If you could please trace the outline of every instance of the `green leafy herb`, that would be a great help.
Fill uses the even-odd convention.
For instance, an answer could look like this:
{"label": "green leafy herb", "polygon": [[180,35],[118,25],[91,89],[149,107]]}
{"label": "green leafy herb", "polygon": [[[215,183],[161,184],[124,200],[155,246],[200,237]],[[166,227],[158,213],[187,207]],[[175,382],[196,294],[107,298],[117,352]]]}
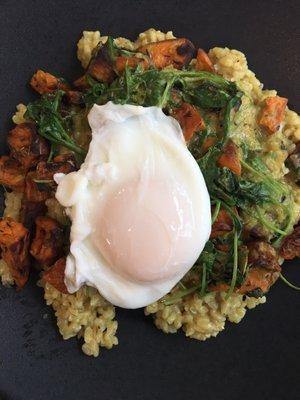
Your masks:
{"label": "green leafy herb", "polygon": [[172,104],[172,91],[176,89],[177,95],[193,103],[194,98],[198,98],[198,103],[194,102],[195,103],[207,108],[223,108],[232,97],[239,93],[235,84],[226,80],[220,76],[203,71],[187,71],[167,69],[162,70],[150,69],[144,71],[140,66],[134,70],[126,66],[124,74],[118,78],[110,85],[99,82],[91,82],[91,89],[84,95],[84,100],[88,106],[95,103],[103,104],[109,101],[120,104],[131,104],[147,106],[158,106],[163,108]]}
{"label": "green leafy herb", "polygon": [[42,95],[40,99],[32,103],[28,104],[25,116],[36,123],[38,128],[39,134],[49,140],[53,145],[62,145],[83,157],[86,153],[83,149],[76,144],[69,133],[69,123],[70,115],[63,116],[61,112],[61,103],[64,91],[59,90],[52,94],[48,94]]}

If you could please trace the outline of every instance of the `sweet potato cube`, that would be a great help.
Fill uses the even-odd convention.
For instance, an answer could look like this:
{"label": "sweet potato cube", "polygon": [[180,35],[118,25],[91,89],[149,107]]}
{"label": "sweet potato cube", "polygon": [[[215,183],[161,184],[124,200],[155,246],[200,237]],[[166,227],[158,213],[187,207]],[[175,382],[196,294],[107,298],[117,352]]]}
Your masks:
{"label": "sweet potato cube", "polygon": [[53,264],[62,254],[63,248],[63,230],[57,221],[49,217],[45,216],[40,216],[35,219],[36,225],[36,231],[35,236],[31,244],[30,251],[31,255],[43,266],[49,266]]}
{"label": "sweet potato cube", "polygon": [[66,262],[65,258],[60,258],[52,267],[43,273],[42,279],[46,282],[53,286],[56,289],[62,293],[67,294],[69,293],[64,282],[65,272],[65,268]]}
{"label": "sweet potato cube", "polygon": [[217,163],[219,167],[226,167],[232,171],[234,173],[239,176],[241,175],[241,165],[238,152],[238,148],[232,140],[228,140],[223,149],[222,152],[221,156],[219,158]]}
{"label": "sweet potato cube", "polygon": [[29,245],[29,231],[20,223],[15,221],[11,218],[0,218],[0,245],[2,252],[2,258],[7,264],[18,288],[21,289],[25,284],[27,282],[30,270]]}
{"label": "sweet potato cube", "polygon": [[209,58],[208,55],[203,49],[199,48],[197,52],[196,62],[195,69],[198,71],[205,71],[213,73],[216,73],[215,69],[213,64]]}
{"label": "sweet potato cube", "polygon": [[24,167],[27,170],[36,165],[41,160],[47,159],[49,152],[49,147],[46,140],[38,134],[35,125],[31,123],[21,123],[16,126],[9,133],[7,139],[8,144],[11,152],[11,156],[19,161]]}
{"label": "sweet potato cube", "polygon": [[203,130],[205,127],[205,123],[198,110],[193,106],[187,103],[183,103],[180,107],[174,110],[173,114],[174,118],[178,121],[183,131],[186,142],[189,142],[195,133],[195,132]]}
{"label": "sweet potato cube", "polygon": [[181,69],[189,63],[194,55],[195,49],[194,45],[187,39],[183,38],[177,39],[171,39],[153,43],[146,44],[138,49],[139,52],[143,53],[148,55],[154,67],[158,69],[162,69],[166,67],[171,66],[177,69]]}
{"label": "sweet potato cube", "polygon": [[261,114],[258,122],[265,130],[267,134],[271,135],[275,133],[279,128],[284,118],[285,111],[288,100],[284,98],[277,96],[272,97],[265,98],[265,102],[261,112]]}
{"label": "sweet potato cube", "polygon": [[68,86],[60,81],[58,78],[51,74],[43,71],[42,70],[38,70],[33,76],[30,82],[30,84],[33,89],[40,94],[51,93],[57,89],[68,90]]}

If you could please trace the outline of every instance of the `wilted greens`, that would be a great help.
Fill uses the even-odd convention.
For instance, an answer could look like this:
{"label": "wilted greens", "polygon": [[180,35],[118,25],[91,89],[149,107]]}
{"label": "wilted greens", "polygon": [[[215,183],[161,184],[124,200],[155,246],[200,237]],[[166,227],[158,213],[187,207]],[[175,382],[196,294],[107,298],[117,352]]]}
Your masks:
{"label": "wilted greens", "polygon": [[65,91],[59,90],[52,94],[44,94],[40,99],[27,105],[26,117],[36,123],[40,135],[49,140],[54,146],[61,145],[82,156],[86,154],[85,150],[78,146],[72,138],[70,134],[71,130],[71,113],[69,112],[63,113],[62,107],[62,99]]}

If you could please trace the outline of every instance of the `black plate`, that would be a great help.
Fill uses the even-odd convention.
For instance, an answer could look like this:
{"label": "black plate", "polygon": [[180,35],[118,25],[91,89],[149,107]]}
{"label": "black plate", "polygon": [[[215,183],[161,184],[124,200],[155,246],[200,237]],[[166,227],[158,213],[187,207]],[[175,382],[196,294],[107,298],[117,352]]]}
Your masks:
{"label": "black plate", "polygon": [[[0,321],[1,333],[0,356],[0,398],[13,400],[70,399],[135,399],[151,400],[166,399],[297,399],[300,395],[299,363],[300,349],[300,294],[278,282],[268,296],[267,304],[249,312],[239,325],[227,323],[227,329],[216,338],[203,342],[187,339],[183,334],[165,335],[156,329],[149,318],[145,318],[142,311],[118,311],[119,328],[118,333],[120,345],[111,350],[104,350],[98,359],[90,358],[82,354],[75,339],[63,341],[58,334],[51,309],[45,306],[42,296],[42,290],[36,287],[32,278],[31,282],[22,292],[1,288]],[[30,100],[34,96],[25,84],[36,69],[41,68],[62,76],[77,77],[81,70],[75,56],[76,43],[83,29],[94,30],[134,38],[136,34],[150,27],[156,27],[162,30],[173,29],[176,35],[185,36],[206,49],[218,45],[239,49],[246,53],[251,67],[268,88],[276,88],[282,96],[289,97],[291,106],[300,111],[296,103],[299,90],[299,6],[297,1],[199,1],[126,1],[72,0],[64,1],[2,0],[0,5],[1,69],[0,85],[1,139],[3,149],[6,134],[15,105]],[[296,262],[284,268],[292,280],[299,280],[299,266]]]}

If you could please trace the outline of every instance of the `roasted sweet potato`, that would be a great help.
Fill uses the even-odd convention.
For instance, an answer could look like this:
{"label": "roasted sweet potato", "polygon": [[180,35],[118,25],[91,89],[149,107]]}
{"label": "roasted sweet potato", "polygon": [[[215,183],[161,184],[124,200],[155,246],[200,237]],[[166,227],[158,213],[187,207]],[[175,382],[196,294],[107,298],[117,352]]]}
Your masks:
{"label": "roasted sweet potato", "polygon": [[7,140],[11,152],[11,156],[21,162],[24,168],[27,170],[36,165],[41,160],[47,159],[49,152],[49,147],[46,140],[37,133],[35,125],[31,123],[23,123],[18,125],[9,132]]}
{"label": "roasted sweet potato", "polygon": [[73,86],[78,90],[80,91],[84,91],[88,89],[91,86],[88,83],[86,74],[80,77],[73,82]]}
{"label": "roasted sweet potato", "polygon": [[228,140],[223,149],[222,152],[221,156],[219,158],[217,163],[219,167],[226,167],[232,171],[234,173],[239,176],[241,175],[241,165],[239,157],[238,149],[234,142],[232,140]]}
{"label": "roasted sweet potato", "polygon": [[150,43],[143,46],[138,49],[138,51],[149,56],[151,62],[154,67],[158,69],[162,69],[166,67],[171,66],[177,69],[180,69],[187,65],[192,59],[195,52],[195,48],[193,44],[187,39],[183,38],[177,39],[171,39],[158,42],[154,43]]}
{"label": "roasted sweet potato", "polygon": [[2,156],[0,159],[0,184],[5,186],[16,191],[23,192],[25,184],[25,171],[23,168],[22,164],[18,161],[7,156]]}
{"label": "roasted sweet potato", "polygon": [[30,251],[31,255],[43,266],[49,266],[53,264],[62,254],[63,250],[63,230],[57,221],[49,217],[45,216],[41,216],[36,218],[36,231],[35,236],[31,244]]}
{"label": "roasted sweet potato", "polygon": [[280,271],[280,266],[278,262],[278,256],[275,249],[268,243],[264,241],[259,240],[248,243],[247,246],[249,252],[248,257],[248,261],[250,265],[261,268],[264,268],[268,270]]}
{"label": "roasted sweet potato", "polygon": [[76,165],[74,156],[70,153],[66,154],[59,155],[54,158],[52,162],[47,162],[43,161],[38,164],[36,170],[36,175],[39,180],[52,180],[55,173],[62,173],[67,174],[71,172],[76,170]]}
{"label": "roasted sweet potato", "polygon": [[204,153],[206,153],[212,145],[213,146],[216,143],[217,139],[216,137],[212,136],[208,136],[204,141],[202,145],[201,150]]}
{"label": "roasted sweet potato", "polygon": [[[235,289],[235,293],[246,294],[259,289],[264,293],[266,293],[278,278],[281,270],[275,249],[269,244],[263,241],[256,241],[248,244],[248,260],[250,267],[244,282],[241,287]],[[225,283],[220,283],[218,284],[209,286],[211,291],[227,291],[230,287]]]}
{"label": "roasted sweet potato", "polygon": [[241,287],[237,291],[238,293],[245,294],[252,292],[259,289],[264,293],[266,293],[279,277],[280,271],[273,271],[262,268],[252,267],[254,268],[250,268],[245,280]]}
{"label": "roasted sweet potato", "polygon": [[92,58],[88,67],[87,72],[91,77],[99,81],[111,83],[116,76],[112,64],[108,55],[106,46],[101,45],[97,50]]}
{"label": "roasted sweet potato", "polygon": [[174,110],[172,115],[179,123],[183,131],[186,142],[189,142],[195,133],[195,132],[203,130],[205,127],[205,123],[198,110],[193,106],[187,103],[182,103],[181,107]]}
{"label": "roasted sweet potato", "polygon": [[25,189],[24,193],[25,195],[25,199],[31,202],[43,202],[50,197],[51,197],[53,189],[52,185],[48,183],[38,182],[38,180],[39,180],[35,171],[32,171],[27,174],[25,181]]}
{"label": "roasted sweet potato", "polygon": [[20,213],[20,221],[28,230],[31,234],[33,233],[35,225],[35,220],[38,216],[42,216],[46,214],[47,210],[47,208],[44,201],[41,202],[29,201],[25,198],[23,198]]}
{"label": "roasted sweet potato", "polygon": [[67,90],[70,88],[58,78],[53,75],[43,71],[42,70],[38,70],[33,76],[30,82],[31,87],[37,92],[40,94],[50,93],[58,89]]}
{"label": "roasted sweet potato", "polygon": [[28,279],[30,268],[30,260],[28,251],[29,247],[29,232],[21,223],[17,222],[10,218],[2,218],[0,221],[0,245],[2,252],[2,257],[7,264],[18,288],[21,289],[25,284]]}
{"label": "roasted sweet potato", "polygon": [[116,58],[115,63],[115,68],[118,73],[121,74],[124,72],[126,65],[131,68],[135,68],[139,65],[141,65],[145,71],[149,66],[148,62],[145,59],[136,57],[130,57],[120,56]]}
{"label": "roasted sweet potato", "polygon": [[69,90],[65,93],[66,98],[70,104],[79,105],[83,103],[82,95],[83,95],[81,91]]}
{"label": "roasted sweet potato", "polygon": [[300,257],[300,226],[297,226],[291,234],[289,235],[284,239],[279,252],[280,256],[284,258],[286,260],[290,260],[296,257]]}
{"label": "roasted sweet potato", "polygon": [[224,209],[220,209],[219,213],[216,220],[212,226],[212,229],[210,237],[211,239],[215,238],[220,237],[232,231],[233,227],[233,222],[230,216],[226,210]]}
{"label": "roasted sweet potato", "polygon": [[285,111],[288,100],[284,98],[277,96],[273,96],[275,97],[270,97],[266,98],[263,108],[262,108],[260,117],[258,122],[265,130],[267,134],[271,135],[275,133],[279,128],[284,118]]}
{"label": "roasted sweet potato", "polygon": [[244,294],[259,289],[264,293],[268,291],[278,278],[281,270],[278,260],[277,254],[275,250],[271,245],[266,242],[262,241],[255,241],[251,242],[247,245],[249,253],[248,254],[248,262],[250,266],[249,271],[243,284],[239,289],[238,292]]}
{"label": "roasted sweet potato", "polygon": [[60,292],[65,294],[69,293],[64,282],[66,261],[63,257],[56,261],[56,263],[43,273],[42,278],[43,280],[51,285]]}
{"label": "roasted sweet potato", "polygon": [[215,69],[213,64],[209,58],[208,55],[203,49],[199,48],[197,52],[196,62],[195,69],[199,71],[205,71],[213,73],[216,73]]}

